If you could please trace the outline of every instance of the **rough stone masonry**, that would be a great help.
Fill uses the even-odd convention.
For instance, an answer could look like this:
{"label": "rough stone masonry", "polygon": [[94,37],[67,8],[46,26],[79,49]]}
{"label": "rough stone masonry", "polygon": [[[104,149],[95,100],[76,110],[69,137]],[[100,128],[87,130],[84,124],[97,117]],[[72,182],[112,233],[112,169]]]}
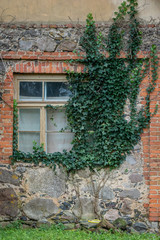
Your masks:
{"label": "rough stone masonry", "polygon": [[125,229],[131,232],[134,231],[145,232],[151,229],[152,227],[148,220],[148,213],[145,207],[148,203],[148,187],[145,183],[143,175],[143,164],[140,155],[142,148],[141,144],[137,144],[131,155],[127,156],[126,161],[122,164],[120,168],[112,171],[108,169],[92,172],[88,169],[79,171],[75,175],[71,174],[67,175],[63,169],[56,168],[56,171],[42,165],[38,166],[31,164],[16,163],[12,168],[10,165],[1,165],[0,174],[0,219],[2,226],[7,221],[11,221],[17,219],[22,219],[27,225],[35,222],[56,223],[60,222],[66,224],[76,225],[78,221],[83,225],[90,224],[86,221],[96,218],[104,218],[116,224],[117,219],[125,222]]}
{"label": "rough stone masonry", "polygon": [[[92,173],[88,169],[78,172],[74,175],[67,175],[64,170],[57,168],[56,172],[42,165],[36,166],[29,164],[18,163],[11,167],[9,157],[12,153],[13,113],[12,105],[13,103],[13,77],[14,73],[20,74],[42,74],[64,73],[62,68],[64,60],[67,55],[72,55],[73,50],[82,50],[79,44],[80,36],[84,28],[83,26],[71,25],[14,25],[2,24],[0,27],[0,37],[1,59],[0,66],[1,76],[5,75],[4,84],[0,86],[4,87],[3,96],[4,102],[0,101],[0,200],[0,224],[4,226],[8,222],[18,219],[24,221],[26,225],[34,225],[42,222],[47,223],[56,223],[61,222],[68,226],[74,227],[78,224],[88,227],[90,226],[87,220],[95,218],[104,218],[130,232],[135,231],[143,232],[148,231],[158,230],[159,212],[159,204],[158,200],[159,182],[158,176],[159,172],[158,153],[153,151],[158,151],[156,147],[159,142],[159,130],[160,125],[159,116],[155,116],[151,125],[152,130],[150,134],[146,131],[143,136],[142,142],[135,146],[134,151],[126,159],[119,169],[111,171],[107,169]],[[160,31],[160,25],[151,25],[141,25],[141,29],[143,33],[143,40],[142,50],[148,52],[152,44],[156,44],[159,51],[160,45],[159,39]],[[105,36],[108,33],[109,25],[99,25],[98,30],[102,31]],[[35,59],[39,54],[43,56],[43,61]],[[6,75],[6,67],[9,71]],[[126,114],[126,120],[130,116]],[[158,87],[156,93],[158,97]],[[127,42],[127,33],[125,37]],[[149,215],[151,222],[148,220]],[[54,59],[56,55],[56,62]]]}
{"label": "rough stone masonry", "polygon": [[[30,25],[24,25],[20,24],[18,25],[4,24],[0,24],[0,45],[1,51],[38,51],[57,52],[66,51],[81,50],[81,47],[79,45],[80,36],[81,36],[84,30],[84,25],[74,25],[70,24],[66,25],[38,25],[34,24]],[[139,26],[142,33],[143,39],[141,50],[145,51],[149,51],[153,43],[156,45],[159,50],[160,48],[160,44],[159,40],[160,32],[160,23],[154,24],[145,24],[143,23]],[[102,33],[105,37],[108,33],[110,24],[98,24],[97,27],[97,31]],[[124,38],[127,42],[128,34],[128,27],[124,26],[125,33]]]}

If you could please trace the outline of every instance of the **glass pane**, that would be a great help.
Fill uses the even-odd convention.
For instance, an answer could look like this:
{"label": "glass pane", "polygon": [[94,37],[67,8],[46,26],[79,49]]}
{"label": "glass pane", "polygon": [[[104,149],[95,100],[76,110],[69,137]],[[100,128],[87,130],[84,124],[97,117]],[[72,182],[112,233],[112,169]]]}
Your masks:
{"label": "glass pane", "polygon": [[39,146],[40,144],[40,133],[34,133],[20,132],[19,135],[19,150],[23,151],[24,152],[33,152],[33,141],[36,141]]}
{"label": "glass pane", "polygon": [[68,99],[71,95],[71,91],[69,89],[69,84],[66,82],[46,82],[45,85],[45,99],[48,100],[59,100],[63,101],[64,99],[64,101]]}
{"label": "glass pane", "polygon": [[22,131],[40,131],[40,109],[20,109],[19,112],[19,130]]}
{"label": "glass pane", "polygon": [[42,82],[28,82],[22,81],[24,82],[20,82],[20,100],[28,101],[35,100],[37,101],[42,100]]}
{"label": "glass pane", "polygon": [[64,129],[64,131],[67,126],[67,118],[65,114],[65,110],[57,110],[47,109],[47,131],[59,131],[63,129]]}
{"label": "glass pane", "polygon": [[65,149],[66,150],[70,150],[72,148],[72,144],[71,143],[73,139],[73,133],[47,133],[47,152],[49,153],[58,152],[56,151],[61,152]]}

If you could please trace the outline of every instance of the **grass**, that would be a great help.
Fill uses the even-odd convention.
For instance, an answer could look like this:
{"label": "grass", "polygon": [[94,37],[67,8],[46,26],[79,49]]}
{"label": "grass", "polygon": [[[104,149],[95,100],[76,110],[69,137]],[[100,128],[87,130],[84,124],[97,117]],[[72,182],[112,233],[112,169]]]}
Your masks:
{"label": "grass", "polygon": [[114,234],[110,232],[102,232],[98,233],[92,232],[88,232],[80,230],[65,230],[61,227],[53,226],[49,228],[45,227],[38,228],[34,229],[24,229],[23,230],[21,226],[10,226],[12,227],[0,228],[0,240],[73,240],[124,240],[160,240],[160,236],[153,234],[136,234],[118,233]]}

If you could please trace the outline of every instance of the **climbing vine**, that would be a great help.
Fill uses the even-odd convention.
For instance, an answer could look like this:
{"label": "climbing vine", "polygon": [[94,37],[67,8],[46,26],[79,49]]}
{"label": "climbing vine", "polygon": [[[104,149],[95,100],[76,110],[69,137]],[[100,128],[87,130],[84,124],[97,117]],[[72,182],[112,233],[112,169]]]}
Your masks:
{"label": "climbing vine", "polygon": [[[157,77],[157,67],[158,63],[156,53],[156,47],[152,45],[151,52],[151,63],[149,59],[138,59],[137,56],[142,40],[141,32],[139,30],[139,23],[136,18],[137,10],[137,0],[128,0],[123,2],[116,13],[109,31],[107,38],[103,37],[101,33],[97,33],[95,23],[91,13],[87,16],[85,32],[81,38],[80,43],[85,53],[85,55],[77,60],[71,60],[71,64],[82,64],[84,68],[83,72],[67,71],[67,77],[72,92],[72,96],[69,100],[66,106],[66,112],[68,119],[69,125],[74,133],[73,146],[69,152],[65,151],[48,154],[43,150],[43,146],[38,146],[35,142],[33,148],[33,153],[24,153],[17,150],[17,120],[14,121],[14,148],[12,157],[13,161],[31,161],[37,164],[41,162],[49,166],[56,166],[56,164],[62,165],[66,167],[67,171],[82,169],[88,167],[92,169],[106,167],[114,168],[119,166],[137,143],[140,139],[140,135],[149,124],[152,116],[156,113],[157,109],[156,107],[154,113],[150,113],[150,96],[155,88]],[[141,110],[137,111],[137,101],[139,94],[139,88],[142,81],[146,76],[150,69],[150,62],[151,66],[152,78],[149,85],[146,90],[146,104]],[[126,58],[120,58],[120,53],[123,48],[123,31],[121,27],[127,13],[129,16],[129,34],[128,45],[126,53]],[[124,111],[127,100],[129,102],[130,112],[130,118],[127,122],[125,118]],[[14,106],[14,113],[15,119],[17,119],[16,103]],[[107,51],[109,56],[104,55]]]}
{"label": "climbing vine", "polygon": [[17,152],[18,148],[18,114],[17,103],[15,99],[13,102],[13,155]]}

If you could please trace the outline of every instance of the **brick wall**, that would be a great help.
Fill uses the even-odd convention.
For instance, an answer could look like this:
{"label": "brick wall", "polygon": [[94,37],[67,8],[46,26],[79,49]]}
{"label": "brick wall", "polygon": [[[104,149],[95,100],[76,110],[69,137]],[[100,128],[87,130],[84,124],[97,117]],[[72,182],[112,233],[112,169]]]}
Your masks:
{"label": "brick wall", "polygon": [[[2,52],[3,59],[7,61],[13,61],[12,67],[9,67],[3,83],[0,87],[4,88],[3,99],[0,103],[0,164],[5,164],[10,163],[9,157],[12,153],[13,112],[13,77],[14,73],[29,74],[33,73],[37,74],[44,74],[65,73],[65,69],[77,70],[80,71],[82,70],[82,66],[72,66],[68,63],[65,62],[65,60],[73,58],[77,58],[74,53],[64,52],[31,52],[19,51],[17,52],[12,51],[8,52]],[[144,170],[143,174],[145,178],[147,186],[148,184],[150,191],[149,194],[149,204],[145,202],[144,207],[149,208],[149,221],[160,221],[160,107],[157,113],[151,120],[150,128],[145,130],[142,136],[143,150],[143,156]],[[151,111],[153,111],[155,106],[160,100],[160,71],[159,73],[159,77],[156,88],[151,97]],[[144,89],[147,85],[149,81],[149,78],[145,78],[143,82],[141,88],[141,97],[144,98],[146,93],[145,93]],[[149,54],[146,52],[140,52],[137,57],[141,58],[145,57]],[[126,57],[123,53],[120,57]],[[160,52],[158,56],[160,59]],[[141,101],[144,103],[144,100]]]}
{"label": "brick wall", "polygon": [[[150,126],[150,131],[148,131],[149,144],[148,145],[148,152],[145,153],[148,154],[148,161],[147,163],[149,167],[149,183],[150,187],[149,202],[149,211],[150,221],[160,221],[160,108],[159,106],[157,114],[152,118]],[[160,97],[160,70],[158,73],[159,77],[155,91],[152,93],[151,98],[151,111],[154,111],[155,106],[158,102],[159,105]]]}
{"label": "brick wall", "polygon": [[1,87],[4,89],[3,96],[2,94],[3,101],[0,101],[0,163],[10,163],[10,161],[9,157],[12,153],[12,148],[13,128],[13,73],[10,69],[6,75],[3,83],[1,83]]}

